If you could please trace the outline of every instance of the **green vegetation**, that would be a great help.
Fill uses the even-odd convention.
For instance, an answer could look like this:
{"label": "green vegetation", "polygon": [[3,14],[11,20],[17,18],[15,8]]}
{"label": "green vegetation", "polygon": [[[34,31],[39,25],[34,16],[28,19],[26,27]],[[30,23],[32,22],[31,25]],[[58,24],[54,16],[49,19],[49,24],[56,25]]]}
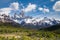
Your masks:
{"label": "green vegetation", "polygon": [[42,29],[38,30],[32,29],[27,29],[22,27],[18,25],[13,25],[10,23],[0,23],[0,40],[60,40],[60,29],[53,30],[49,29],[50,30],[46,29]]}

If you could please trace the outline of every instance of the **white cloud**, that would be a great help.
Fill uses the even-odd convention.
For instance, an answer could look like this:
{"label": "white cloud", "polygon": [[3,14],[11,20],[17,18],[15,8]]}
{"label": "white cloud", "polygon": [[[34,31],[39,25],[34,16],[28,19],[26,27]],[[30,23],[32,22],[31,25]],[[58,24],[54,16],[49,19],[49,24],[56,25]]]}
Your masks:
{"label": "white cloud", "polygon": [[53,9],[56,11],[60,11],[60,1],[58,1],[54,4]]}
{"label": "white cloud", "polygon": [[43,11],[43,8],[38,8],[38,10]]}
{"label": "white cloud", "polygon": [[12,3],[10,4],[10,8],[12,8],[12,10],[18,10],[19,8],[19,3],[17,2]]}
{"label": "white cloud", "polygon": [[10,11],[11,13],[11,8],[4,8],[0,9],[0,15],[4,14],[9,15]]}
{"label": "white cloud", "polygon": [[47,14],[50,10],[48,8],[44,8],[40,7],[37,9],[45,13],[47,12]]}
{"label": "white cloud", "polygon": [[[19,10],[19,3],[18,2],[14,2],[10,4],[9,7],[5,8],[1,8],[0,11],[0,15],[4,14],[9,15],[9,12],[10,14],[12,10],[15,11]],[[25,11],[23,12],[28,12],[36,9],[36,5],[34,4],[29,3],[29,4],[26,8],[22,9]],[[21,6],[23,6],[22,3]]]}
{"label": "white cloud", "polygon": [[49,9],[48,8],[44,8],[43,12],[44,11],[45,12],[49,12]]}
{"label": "white cloud", "polygon": [[17,2],[13,2],[15,3],[11,3],[11,5],[9,7],[5,8],[1,8],[0,11],[0,15],[5,14],[5,15],[9,15],[9,12],[10,14],[12,10],[18,10],[19,8],[19,3]]}
{"label": "white cloud", "polygon": [[24,12],[28,12],[36,9],[36,5],[34,4],[29,3],[29,5],[25,8],[23,10]]}

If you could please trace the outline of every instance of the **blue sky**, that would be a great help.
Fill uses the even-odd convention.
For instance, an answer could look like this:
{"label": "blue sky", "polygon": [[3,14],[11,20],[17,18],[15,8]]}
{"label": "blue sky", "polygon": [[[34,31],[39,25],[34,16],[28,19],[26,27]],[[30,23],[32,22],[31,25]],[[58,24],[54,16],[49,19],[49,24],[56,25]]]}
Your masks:
{"label": "blue sky", "polygon": [[45,5],[49,7],[53,7],[51,6],[57,1],[52,2],[49,0],[0,0],[0,8],[7,7],[8,7],[10,3],[15,2],[23,3],[24,5],[28,5],[28,3],[33,3],[39,5],[37,6],[41,6]]}
{"label": "blue sky", "polygon": [[[19,10],[14,9],[14,10],[11,10],[8,13],[11,13],[11,15],[16,12],[16,13],[19,13],[23,9],[27,11],[23,13],[25,13],[25,15],[28,15],[28,16],[38,16],[39,15],[40,17],[45,17],[46,15],[47,17],[57,18],[57,19],[60,19],[60,10],[57,7],[55,7],[55,3],[57,5],[57,3],[59,0],[0,0],[0,9],[3,9],[3,8],[10,8],[11,4],[13,4],[13,3],[18,3],[19,5],[16,6],[19,6]],[[29,7],[31,8],[29,11],[27,10]],[[59,4],[58,6],[60,6]],[[55,8],[53,8],[54,6]],[[32,7],[29,6],[32,6]],[[12,8],[13,8],[13,7]],[[24,8],[23,7],[24,7]],[[57,8],[57,9],[56,9]],[[1,13],[1,12],[0,13]]]}

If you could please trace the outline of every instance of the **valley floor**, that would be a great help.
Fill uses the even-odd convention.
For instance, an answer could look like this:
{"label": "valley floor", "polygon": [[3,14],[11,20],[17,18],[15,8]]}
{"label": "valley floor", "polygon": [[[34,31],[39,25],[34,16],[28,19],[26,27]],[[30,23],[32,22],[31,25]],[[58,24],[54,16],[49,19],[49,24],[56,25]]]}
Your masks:
{"label": "valley floor", "polygon": [[42,29],[38,30],[33,30],[32,28],[32,30],[24,28],[17,26],[13,26],[9,24],[0,24],[0,40],[60,40],[60,29],[55,30],[51,31],[46,30]]}

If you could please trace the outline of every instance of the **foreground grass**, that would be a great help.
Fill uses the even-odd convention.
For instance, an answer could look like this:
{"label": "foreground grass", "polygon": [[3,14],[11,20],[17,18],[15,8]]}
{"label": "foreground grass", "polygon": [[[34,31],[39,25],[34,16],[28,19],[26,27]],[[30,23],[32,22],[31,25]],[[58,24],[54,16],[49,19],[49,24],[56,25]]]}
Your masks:
{"label": "foreground grass", "polygon": [[52,31],[41,30],[37,30],[31,29],[32,30],[23,28],[22,27],[17,25],[13,26],[11,24],[7,23],[0,23],[0,40],[60,40],[60,29]]}

